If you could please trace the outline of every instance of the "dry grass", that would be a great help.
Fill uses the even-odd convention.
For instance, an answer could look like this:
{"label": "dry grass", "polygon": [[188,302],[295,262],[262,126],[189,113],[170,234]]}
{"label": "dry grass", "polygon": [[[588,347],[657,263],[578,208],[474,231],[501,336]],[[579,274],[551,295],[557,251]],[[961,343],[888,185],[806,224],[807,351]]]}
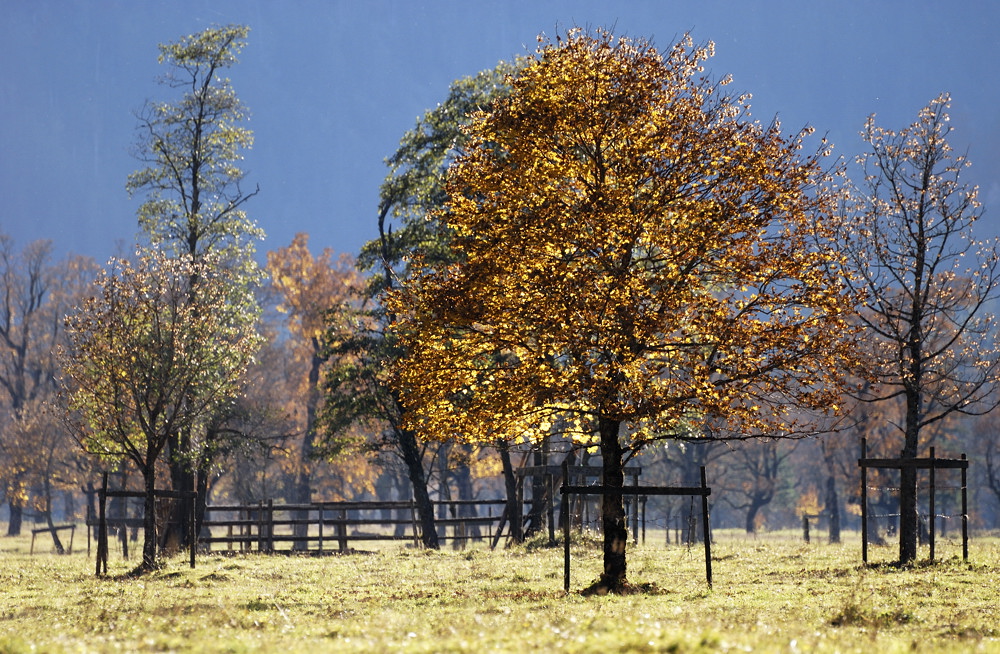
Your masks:
{"label": "dry grass", "polygon": [[[84,554],[27,556],[27,539],[0,539],[0,652],[60,651],[363,652],[600,652],[801,651],[805,652],[1000,651],[1000,539],[982,537],[973,541],[970,564],[962,563],[957,542],[938,543],[943,562],[901,570],[888,566],[862,569],[857,537],[843,545],[803,544],[792,533],[753,540],[719,532],[714,549],[714,591],[706,587],[701,549],[640,545],[630,553],[630,579],[655,585],[659,592],[625,597],[582,598],[578,593],[562,594],[562,548],[526,547],[494,552],[484,549],[439,552],[394,548],[375,553],[315,558],[202,556],[192,571],[180,557],[142,579],[125,578],[130,565],[112,554],[109,579],[93,578],[93,560]],[[600,572],[599,553],[592,543],[574,548],[573,588],[582,588]],[[872,558],[891,559],[891,551],[875,549]]]}

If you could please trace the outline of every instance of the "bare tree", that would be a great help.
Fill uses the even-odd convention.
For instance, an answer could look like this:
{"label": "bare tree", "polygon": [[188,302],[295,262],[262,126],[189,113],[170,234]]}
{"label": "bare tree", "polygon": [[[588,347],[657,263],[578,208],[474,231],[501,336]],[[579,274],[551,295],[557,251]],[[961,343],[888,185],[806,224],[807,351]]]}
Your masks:
{"label": "bare tree", "polygon": [[49,480],[51,468],[41,464],[38,436],[25,426],[39,423],[35,414],[55,391],[56,364],[54,352],[63,337],[61,317],[82,293],[93,277],[96,268],[90,259],[72,256],[57,262],[52,261],[50,241],[34,241],[19,250],[7,235],[0,233],[0,406],[7,419],[0,421],[0,486],[9,506],[8,535],[19,535],[24,511],[34,487],[43,487]]}
{"label": "bare tree", "polygon": [[[955,414],[983,414],[996,406],[1000,356],[994,340],[994,318],[985,309],[996,297],[1000,270],[995,242],[974,241],[970,229],[981,214],[976,188],[963,183],[961,173],[969,164],[965,156],[955,156],[949,144],[949,96],[941,95],[920,111],[917,121],[898,132],[876,127],[874,116],[869,118],[862,133],[870,149],[857,160],[865,171],[857,210],[843,237],[844,250],[851,259],[858,276],[851,282],[865,297],[861,318],[873,349],[873,362],[868,370],[879,380],[863,398],[870,401],[901,401],[905,406],[903,422],[895,425],[902,441],[901,458],[917,457],[928,427]],[[916,496],[916,469],[904,468],[901,473],[899,562],[903,565],[916,559],[918,523]]]}

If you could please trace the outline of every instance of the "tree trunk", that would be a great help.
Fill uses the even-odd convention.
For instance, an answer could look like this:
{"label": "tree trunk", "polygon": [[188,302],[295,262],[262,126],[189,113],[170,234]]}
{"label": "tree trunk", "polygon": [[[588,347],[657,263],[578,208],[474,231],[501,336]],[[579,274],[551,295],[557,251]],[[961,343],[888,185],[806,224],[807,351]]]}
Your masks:
{"label": "tree trunk", "polygon": [[745,532],[750,535],[756,534],[757,530],[756,520],[760,510],[765,504],[756,497],[751,499],[745,518]]}
{"label": "tree trunk", "polygon": [[429,497],[420,449],[414,433],[408,430],[398,430],[398,440],[401,455],[407,469],[422,531],[422,541],[424,546],[431,549],[439,549],[439,543],[435,527],[435,521],[433,513],[433,505]]}
{"label": "tree trunk", "polygon": [[[916,477],[916,470],[912,468],[903,468],[900,474],[900,520],[899,563],[903,565],[913,562],[917,556],[918,528],[917,506],[916,497],[917,492]],[[904,454],[904,458],[909,458]]]}
{"label": "tree trunk", "polygon": [[149,571],[155,568],[158,546],[158,542],[156,530],[155,493],[155,460],[145,466],[143,470],[144,486],[143,543],[142,562],[139,569],[143,571]]}
{"label": "tree trunk", "polygon": [[[627,583],[626,546],[628,537],[623,495],[619,493],[603,493],[601,507],[602,525],[604,533],[603,555],[604,571],[598,581],[584,592],[601,595],[622,591]],[[603,483],[606,489],[621,489],[624,485],[623,451],[619,439],[620,421],[604,417],[599,419],[600,447],[602,457]]]}
{"label": "tree trunk", "polygon": [[[320,356],[321,346],[318,338],[312,337],[311,342],[313,352],[308,377],[308,386],[306,406],[306,428],[300,453],[299,470],[296,485],[296,495],[292,501],[301,504],[309,504],[312,500],[311,476],[315,446],[317,412],[321,399],[319,388],[320,372],[325,359]],[[293,528],[293,536],[303,539],[294,541],[293,550],[308,550],[308,524],[295,524]],[[308,511],[298,511],[294,513],[294,518],[305,522],[308,518]]]}
{"label": "tree trunk", "polygon": [[506,495],[506,510],[510,526],[509,532],[511,539],[514,543],[522,543],[524,539],[520,513],[517,500],[517,482],[510,456],[509,444],[503,440],[498,440],[497,445],[501,459]]}
{"label": "tree trunk", "polygon": [[[185,430],[179,435],[169,437],[169,447],[170,473],[173,491],[195,491],[194,484],[194,475],[191,469],[192,463],[189,459],[191,447],[191,436],[189,430]],[[162,547],[164,551],[169,552],[180,551],[188,545],[189,531],[188,525],[193,516],[190,515],[189,502],[185,500],[173,500],[168,519],[164,529]]]}
{"label": "tree trunk", "polygon": [[23,504],[13,498],[8,498],[9,514],[9,518],[7,536],[19,536],[21,532],[23,517]]}
{"label": "tree trunk", "polygon": [[44,513],[47,525],[50,531],[52,537],[55,550],[60,555],[65,554],[65,549],[58,535],[52,516],[52,495],[51,482],[48,476],[46,476],[43,486],[45,509]]}
{"label": "tree trunk", "polygon": [[[906,565],[916,560],[918,539],[917,490],[917,470],[912,467],[904,467],[900,472],[900,490],[899,503],[900,507],[899,540],[899,565]],[[907,398],[905,437],[904,446],[900,455],[904,459],[916,458],[919,438],[919,422],[922,410],[920,393],[913,389],[908,389]]]}
{"label": "tree trunk", "polygon": [[[461,454],[460,459],[457,463],[454,473],[454,477],[459,500],[475,500],[472,476],[469,461],[473,454],[473,446],[466,444],[458,445]],[[479,516],[475,506],[471,504],[460,504],[458,508],[458,516],[462,518],[474,518]],[[465,534],[469,539],[481,540],[481,531],[477,523],[465,527]]]}
{"label": "tree trunk", "polygon": [[835,476],[831,475],[827,477],[826,488],[825,507],[828,515],[829,527],[829,544],[839,544],[841,541],[841,520],[839,502],[839,498],[836,487]]}

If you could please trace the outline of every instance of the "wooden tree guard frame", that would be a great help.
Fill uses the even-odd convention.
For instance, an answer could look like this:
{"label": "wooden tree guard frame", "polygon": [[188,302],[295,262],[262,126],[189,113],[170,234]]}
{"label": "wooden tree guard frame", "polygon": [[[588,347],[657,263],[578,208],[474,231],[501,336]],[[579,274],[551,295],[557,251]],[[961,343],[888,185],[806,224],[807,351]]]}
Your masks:
{"label": "wooden tree guard frame", "polygon": [[604,497],[611,495],[633,495],[637,497],[650,495],[671,496],[700,496],[702,500],[702,520],[705,551],[706,578],[708,586],[712,588],[711,543],[708,497],[712,492],[708,485],[705,466],[700,467],[701,486],[695,487],[626,486],[619,488],[611,488],[604,485],[587,486],[569,485],[569,462],[563,461],[563,484],[560,489],[561,495],[561,518],[563,525],[564,547],[564,590],[568,595],[570,586],[570,544],[571,522],[569,514],[569,496],[573,494],[591,495],[595,494]]}
{"label": "wooden tree guard frame", "polygon": [[965,453],[961,454],[959,459],[936,458],[933,446],[929,450],[930,456],[926,458],[901,458],[891,459],[867,458],[867,438],[861,438],[861,458],[857,461],[861,471],[861,513],[862,535],[862,556],[864,565],[868,563],[868,541],[867,468],[895,469],[900,470],[905,468],[924,469],[929,470],[929,544],[930,550],[929,557],[932,562],[935,557],[935,525],[936,521],[935,504],[935,471],[939,469],[961,469],[962,539],[962,551],[963,561],[968,561],[968,517],[967,484],[968,459]]}
{"label": "wooden tree guard frame", "polygon": [[[108,548],[106,506],[108,497],[135,498],[146,498],[145,492],[118,490],[108,490],[108,473],[104,472],[102,476],[102,485],[98,492],[99,497],[98,534],[96,565],[96,576],[107,575]],[[197,492],[193,491],[174,491],[158,490],[153,492],[155,497],[162,497],[188,500],[191,505],[191,514],[189,539],[190,543],[190,567],[195,569],[196,537],[195,522],[194,518]]]}

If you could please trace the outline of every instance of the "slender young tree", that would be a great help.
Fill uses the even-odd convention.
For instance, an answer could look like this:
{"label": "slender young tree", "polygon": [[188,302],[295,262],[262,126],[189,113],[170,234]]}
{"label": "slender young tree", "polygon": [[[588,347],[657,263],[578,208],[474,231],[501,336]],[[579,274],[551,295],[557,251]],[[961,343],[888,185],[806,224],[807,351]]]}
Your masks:
{"label": "slender young tree", "polygon": [[[138,114],[138,135],[134,155],[144,166],[128,176],[127,189],[131,195],[141,194],[145,197],[137,212],[140,228],[151,244],[174,256],[201,259],[208,256],[237,274],[226,275],[233,302],[249,302],[247,310],[256,310],[255,299],[245,290],[260,282],[262,275],[254,257],[256,241],[263,237],[263,232],[246,214],[245,205],[259,190],[244,188],[243,153],[253,145],[253,132],[244,125],[248,114],[225,74],[245,46],[249,28],[241,25],[225,25],[184,37],[175,42],[159,45],[159,62],[169,67],[160,84],[180,95],[171,101],[148,102]],[[225,431],[213,430],[200,434],[184,430],[171,434],[168,446],[172,483],[177,490],[194,490],[194,470],[208,466],[205,454],[217,448],[207,441]],[[183,544],[189,532],[186,504],[177,503],[171,523],[177,530],[174,538]],[[200,280],[193,278],[190,285],[194,294]],[[200,493],[199,506],[204,504],[204,493]]]}
{"label": "slender young tree", "polygon": [[[131,460],[143,476],[145,493],[142,571],[156,566],[157,543],[154,498],[157,462],[177,433],[204,426],[218,406],[239,391],[240,380],[261,342],[255,328],[256,315],[233,303],[224,270],[211,255],[197,261],[189,257],[170,258],[155,249],[140,254],[136,263],[118,260],[96,280],[99,292],[65,320],[71,343],[62,356],[68,394],[67,402],[87,452],[108,460]],[[189,284],[192,278],[201,280],[195,292]]]}
{"label": "slender young tree", "polygon": [[828,187],[820,153],[802,156],[804,134],[786,138],[776,124],[766,127],[749,119],[746,99],[731,96],[701,73],[712,46],[696,47],[687,36],[662,55],[648,42],[573,31],[553,43],[542,41],[537,54],[513,80],[511,93],[478,115],[468,130],[469,142],[447,176],[448,204],[438,216],[453,236],[454,263],[443,267],[414,260],[409,281],[391,299],[404,352],[394,384],[407,411],[404,426],[432,438],[495,442],[496,438],[538,440],[558,421],[587,442],[597,434],[604,473],[604,573],[592,592],[617,592],[626,587],[626,528],[622,497],[624,461],[652,440],[690,435],[696,424],[721,424],[732,436],[786,435],[811,429],[799,419],[803,411],[833,410],[845,382],[837,358],[848,354],[852,302],[840,277],[827,271],[841,260],[832,242],[836,196]]}
{"label": "slender young tree", "polygon": [[[995,340],[995,319],[986,309],[999,296],[1000,262],[995,241],[982,242],[972,239],[972,226],[982,213],[975,188],[964,183],[960,175],[970,164],[964,156],[956,156],[948,142],[950,97],[942,94],[921,110],[915,123],[897,132],[876,126],[874,115],[869,117],[862,134],[870,149],[857,159],[865,174],[859,190],[859,207],[840,239],[857,275],[849,282],[866,295],[861,318],[876,361],[867,368],[881,383],[862,398],[871,401],[899,401],[905,405],[904,418],[898,429],[903,444],[898,455],[907,460],[919,456],[928,428],[951,416],[988,413],[1000,400],[996,392],[1000,378],[1000,353]],[[899,563],[908,564],[918,556],[917,469],[905,468],[901,471],[899,549]]]}

